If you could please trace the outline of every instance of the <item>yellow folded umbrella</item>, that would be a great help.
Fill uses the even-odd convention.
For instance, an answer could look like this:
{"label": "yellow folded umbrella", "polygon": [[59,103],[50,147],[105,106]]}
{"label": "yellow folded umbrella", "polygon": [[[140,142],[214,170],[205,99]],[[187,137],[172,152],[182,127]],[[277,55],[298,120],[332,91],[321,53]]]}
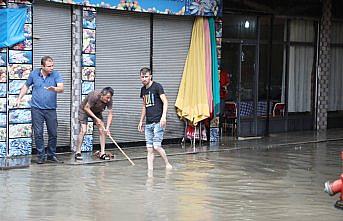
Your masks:
{"label": "yellow folded umbrella", "polygon": [[194,125],[210,116],[206,82],[205,50],[204,25],[204,18],[197,17],[194,22],[190,47],[184,69],[182,78],[179,89],[178,94],[175,105],[177,109],[177,113],[181,119],[188,119],[190,123]]}

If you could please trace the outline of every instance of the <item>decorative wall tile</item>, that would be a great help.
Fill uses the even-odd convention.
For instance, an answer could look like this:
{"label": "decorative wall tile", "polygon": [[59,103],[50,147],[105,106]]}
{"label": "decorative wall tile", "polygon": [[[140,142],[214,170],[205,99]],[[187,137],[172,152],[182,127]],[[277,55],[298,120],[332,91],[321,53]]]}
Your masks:
{"label": "decorative wall tile", "polygon": [[6,123],[7,117],[6,113],[0,113],[0,127],[6,127]]}
{"label": "decorative wall tile", "polygon": [[7,84],[5,83],[0,83],[0,97],[6,97],[7,93]]}
{"label": "decorative wall tile", "polygon": [[29,75],[32,70],[32,65],[28,64],[10,64],[8,68],[9,68],[8,72],[9,74],[9,79],[27,79]]}
{"label": "decorative wall tile", "polygon": [[14,125],[9,125],[9,138],[14,138],[27,137],[31,137],[32,133],[32,128],[31,124],[12,124]]}
{"label": "decorative wall tile", "polygon": [[83,143],[81,149],[83,151],[92,151],[93,149],[93,136],[91,135],[85,135],[84,138]]}
{"label": "decorative wall tile", "polygon": [[4,142],[0,142],[0,157],[6,157],[7,153],[5,152],[7,152],[6,147],[6,143]]}
{"label": "decorative wall tile", "polygon": [[95,30],[87,29],[83,29],[83,50],[82,48],[83,53],[95,53]]}
{"label": "decorative wall tile", "polygon": [[9,156],[15,156],[30,155],[32,152],[32,139],[30,138],[19,138],[15,139],[9,139]]}
{"label": "decorative wall tile", "polygon": [[92,91],[94,90],[94,82],[83,82],[82,85],[82,94],[87,94]]}
{"label": "decorative wall tile", "polygon": [[19,94],[20,92],[21,87],[25,84],[26,80],[10,80],[9,83],[9,88],[8,93],[11,94]]}
{"label": "decorative wall tile", "polygon": [[96,58],[94,54],[83,54],[82,57],[82,65],[85,66],[95,66],[96,64]]}
{"label": "decorative wall tile", "polygon": [[195,15],[206,16],[214,16],[221,15],[222,11],[222,9],[221,0],[189,0],[185,2],[186,11],[185,14]]}
{"label": "decorative wall tile", "polygon": [[32,64],[32,51],[25,51],[9,50],[9,63],[14,64]]}
{"label": "decorative wall tile", "polygon": [[32,39],[30,38],[26,38],[24,41],[14,45],[14,46],[11,47],[11,49],[18,50],[32,50]]}
{"label": "decorative wall tile", "polygon": [[6,75],[7,71],[7,68],[5,67],[0,67],[0,82],[2,83],[7,82],[7,73]]}
{"label": "decorative wall tile", "polygon": [[83,67],[82,70],[82,80],[87,81],[94,81],[95,79],[95,67]]}
{"label": "decorative wall tile", "polygon": [[87,130],[86,134],[90,134],[89,135],[93,134],[93,128],[94,130],[93,126],[93,122],[88,122],[87,126]]}
{"label": "decorative wall tile", "polygon": [[14,109],[9,111],[9,123],[13,124],[24,123],[31,123],[31,110],[29,109]]}
{"label": "decorative wall tile", "polygon": [[24,34],[25,38],[31,38],[32,36],[32,24],[25,24],[24,29]]}
{"label": "decorative wall tile", "polygon": [[0,54],[0,67],[6,67],[7,61],[6,63],[7,59],[7,53],[3,52],[1,53]]}
{"label": "decorative wall tile", "polygon": [[0,112],[6,112],[6,108],[7,104],[6,106],[7,101],[6,98],[0,98]]}
{"label": "decorative wall tile", "polygon": [[91,29],[95,29],[96,27],[96,11],[94,10],[84,10],[83,13],[83,28]]}
{"label": "decorative wall tile", "polygon": [[87,97],[86,93],[85,95],[84,93],[81,97],[82,101]]}
{"label": "decorative wall tile", "polygon": [[222,21],[218,19],[215,24],[216,24],[216,36],[217,38],[221,38],[222,36]]}
{"label": "decorative wall tile", "polygon": [[29,102],[31,101],[32,95],[25,95],[22,99],[18,106],[16,106],[16,100],[18,96],[19,95],[9,95],[8,98],[9,105],[9,109],[18,108],[30,108],[30,106]]}
{"label": "decorative wall tile", "polygon": [[7,131],[6,128],[0,128],[0,140],[1,142],[5,142],[6,140],[7,135]]}

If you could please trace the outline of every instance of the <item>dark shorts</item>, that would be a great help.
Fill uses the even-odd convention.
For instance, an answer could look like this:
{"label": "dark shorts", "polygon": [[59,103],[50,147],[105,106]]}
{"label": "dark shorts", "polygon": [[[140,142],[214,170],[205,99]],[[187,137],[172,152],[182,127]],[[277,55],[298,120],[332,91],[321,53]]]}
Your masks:
{"label": "dark shorts", "polygon": [[[78,119],[81,124],[86,124],[88,123],[88,119],[91,118],[91,117],[87,115],[84,111],[80,110],[79,112],[79,116]],[[94,113],[96,117],[97,117],[102,120],[103,120],[103,117],[101,112],[99,113]],[[94,119],[93,120],[94,122]]]}

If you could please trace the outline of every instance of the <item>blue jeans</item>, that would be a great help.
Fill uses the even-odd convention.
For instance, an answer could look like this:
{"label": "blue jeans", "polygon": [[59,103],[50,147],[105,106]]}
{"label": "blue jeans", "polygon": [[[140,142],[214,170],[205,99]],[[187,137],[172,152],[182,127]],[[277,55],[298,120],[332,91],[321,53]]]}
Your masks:
{"label": "blue jeans", "polygon": [[161,147],[162,142],[164,133],[164,128],[161,127],[159,121],[158,123],[154,123],[146,125],[145,126],[145,133],[146,145],[148,148],[157,147]]}
{"label": "blue jeans", "polygon": [[45,151],[43,135],[44,131],[44,120],[45,122],[47,127],[48,135],[48,140],[47,157],[51,157],[55,156],[56,151],[57,139],[57,118],[56,109],[43,109],[33,108],[32,106],[31,112],[32,120],[32,124],[37,152],[38,157],[43,160],[45,159]]}

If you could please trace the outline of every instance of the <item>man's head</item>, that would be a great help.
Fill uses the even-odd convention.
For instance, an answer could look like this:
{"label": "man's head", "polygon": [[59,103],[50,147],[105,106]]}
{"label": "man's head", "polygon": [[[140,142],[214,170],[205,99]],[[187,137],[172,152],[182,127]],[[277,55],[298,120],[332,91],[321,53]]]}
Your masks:
{"label": "man's head", "polygon": [[101,96],[100,98],[103,103],[108,103],[111,99],[114,93],[114,90],[110,87],[106,87],[104,88],[103,88],[101,92]]}
{"label": "man's head", "polygon": [[140,72],[140,78],[143,85],[146,86],[150,84],[152,80],[152,74],[150,69],[146,67],[145,67],[141,69]]}
{"label": "man's head", "polygon": [[53,59],[49,56],[44,56],[43,58],[42,56],[41,63],[41,67],[44,74],[47,75],[51,74],[54,68],[54,64]]}

